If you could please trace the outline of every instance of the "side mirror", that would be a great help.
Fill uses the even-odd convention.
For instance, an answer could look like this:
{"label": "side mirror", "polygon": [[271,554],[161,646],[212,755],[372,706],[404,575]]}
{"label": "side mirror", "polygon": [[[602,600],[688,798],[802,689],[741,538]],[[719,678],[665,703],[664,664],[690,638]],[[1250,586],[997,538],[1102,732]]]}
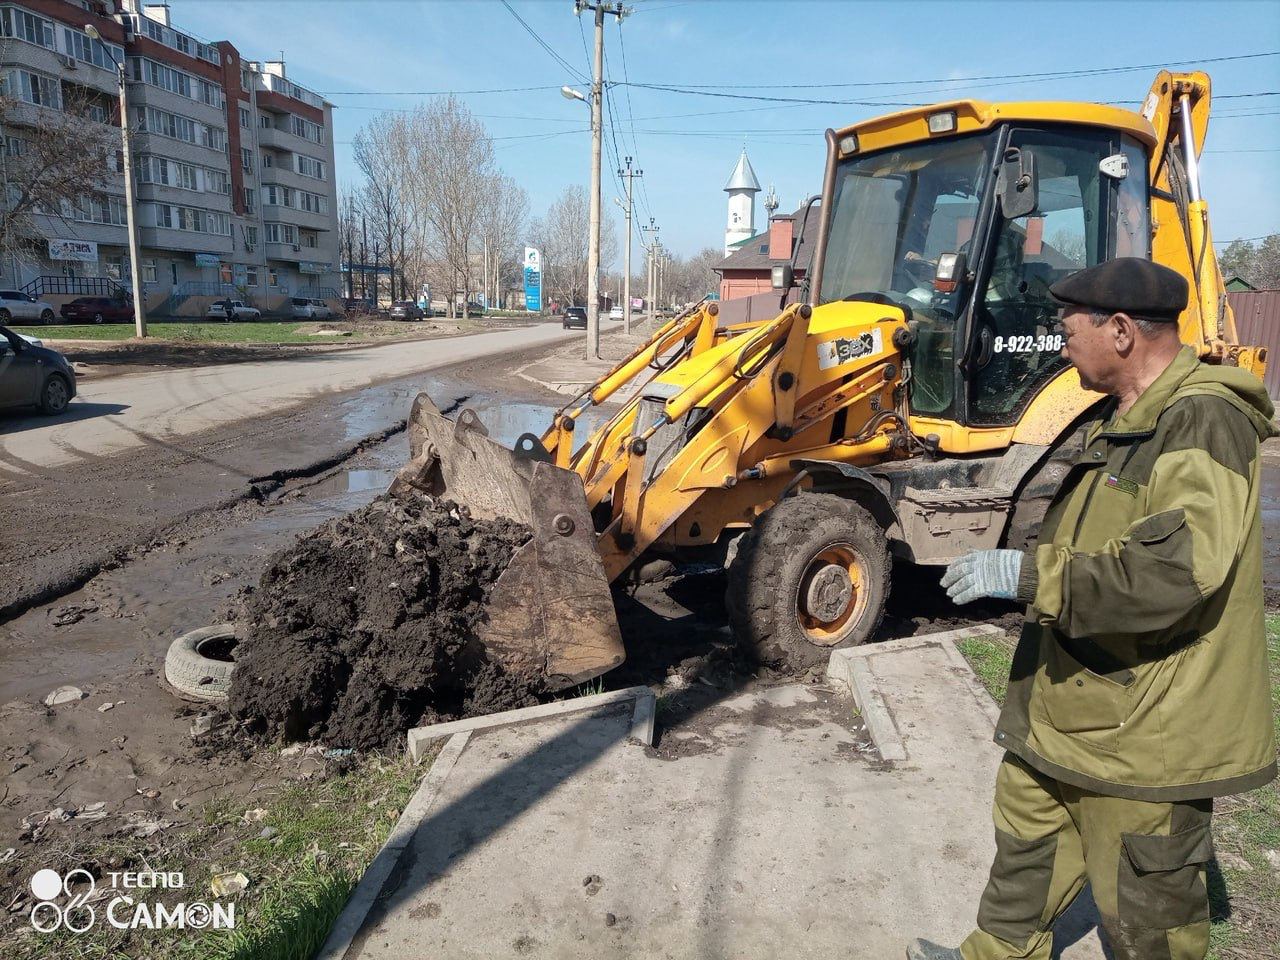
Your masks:
{"label": "side mirror", "polygon": [[789,263],[782,264],[773,266],[771,272],[771,285],[773,290],[785,291],[790,289],[794,284],[794,275],[792,265]]}
{"label": "side mirror", "polygon": [[1036,209],[1038,200],[1038,181],[1035,168],[1034,154],[1027,150],[1011,147],[1006,150],[1000,167],[996,186],[1002,214],[1006,219],[1013,220],[1029,215]]}

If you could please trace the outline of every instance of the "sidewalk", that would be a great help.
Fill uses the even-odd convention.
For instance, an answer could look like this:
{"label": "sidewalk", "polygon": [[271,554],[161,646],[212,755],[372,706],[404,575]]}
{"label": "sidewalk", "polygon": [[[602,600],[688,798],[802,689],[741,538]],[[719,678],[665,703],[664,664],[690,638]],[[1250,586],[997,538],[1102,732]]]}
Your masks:
{"label": "sidewalk", "polygon": [[642,345],[646,344],[655,328],[647,323],[633,322],[632,334],[624,334],[616,322],[613,329],[603,323],[599,358],[588,359],[585,355],[585,336],[577,337],[573,342],[518,368],[516,372],[522,378],[540,386],[570,396],[576,396],[584,391]]}
{"label": "sidewalk", "polygon": [[[991,703],[946,635],[869,646],[856,671],[840,665],[826,684],[790,684],[709,696],[699,710],[667,722],[655,749],[636,740],[633,714],[615,699],[591,711],[451,735],[400,826],[399,850],[379,856],[320,955],[325,960],[407,960],[423,956],[587,958],[660,957],[684,960],[799,958],[867,960],[900,957],[912,935],[955,944],[970,930],[994,847],[989,808],[999,751],[991,742]],[[1101,959],[1091,902],[1080,902],[1059,928],[1057,956],[1074,960]],[[877,723],[902,760],[884,760],[851,701],[847,677],[882,707]]]}

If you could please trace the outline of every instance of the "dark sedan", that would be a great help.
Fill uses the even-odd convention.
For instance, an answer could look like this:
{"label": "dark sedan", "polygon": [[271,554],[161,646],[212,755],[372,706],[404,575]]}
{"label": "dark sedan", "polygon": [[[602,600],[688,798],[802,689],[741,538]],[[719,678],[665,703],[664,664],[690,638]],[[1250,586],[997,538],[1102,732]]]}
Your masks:
{"label": "dark sedan", "polygon": [[393,304],[389,312],[390,319],[397,320],[419,320],[424,319],[424,312],[414,301],[398,301]]}
{"label": "dark sedan", "polygon": [[134,318],[132,303],[126,299],[98,297],[82,297],[61,306],[60,311],[62,318],[70,322],[87,322],[98,323],[133,322]]}
{"label": "dark sedan", "polygon": [[0,409],[7,409],[36,406],[45,414],[56,415],[64,412],[76,392],[76,377],[68,361],[58,352],[42,346],[37,346],[5,327],[0,326]]}
{"label": "dark sedan", "polygon": [[588,325],[587,313],[585,307],[566,307],[561,324],[564,329],[577,328],[586,329]]}

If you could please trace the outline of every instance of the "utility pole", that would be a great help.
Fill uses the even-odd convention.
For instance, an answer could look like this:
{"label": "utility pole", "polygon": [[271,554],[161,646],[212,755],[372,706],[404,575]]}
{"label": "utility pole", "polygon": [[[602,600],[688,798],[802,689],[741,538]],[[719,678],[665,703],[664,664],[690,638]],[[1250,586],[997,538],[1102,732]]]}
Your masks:
{"label": "utility pole", "polygon": [[591,108],[592,152],[590,198],[590,229],[588,262],[587,321],[587,359],[599,357],[599,276],[601,216],[601,179],[604,21],[606,13],[621,20],[626,14],[621,1],[606,3],[602,0],[592,3],[588,0],[575,0],[575,14],[580,16],[585,9],[594,12],[594,46],[593,69],[590,104]]}
{"label": "utility pole", "polygon": [[122,142],[123,166],[126,206],[126,218],[130,256],[130,268],[136,336],[142,339],[147,336],[145,298],[141,275],[140,247],[137,226],[135,189],[133,180],[130,123],[128,112],[126,67],[124,62],[116,59],[110,48],[103,42],[96,26],[87,23],[84,27],[86,35],[92,40],[98,43],[113,61],[117,69],[118,93]]}
{"label": "utility pole", "polygon": [[632,241],[633,195],[633,182],[634,178],[643,176],[643,170],[632,170],[632,157],[628,156],[625,160],[626,166],[625,172],[619,168],[618,175],[627,179],[627,199],[625,209],[626,230],[625,236],[624,273],[623,287],[624,311],[624,334],[631,334],[631,297],[630,288],[632,265],[631,247]]}
{"label": "utility pole", "polygon": [[368,283],[367,260],[368,245],[367,216],[362,215],[362,244],[361,251],[362,299],[368,300]]}
{"label": "utility pole", "polygon": [[655,225],[654,218],[650,217],[649,226],[641,229],[649,235],[649,242],[646,247],[647,257],[646,265],[647,271],[646,304],[649,321],[651,325],[655,318],[654,304],[655,294],[655,261],[659,246],[657,236],[660,228]]}

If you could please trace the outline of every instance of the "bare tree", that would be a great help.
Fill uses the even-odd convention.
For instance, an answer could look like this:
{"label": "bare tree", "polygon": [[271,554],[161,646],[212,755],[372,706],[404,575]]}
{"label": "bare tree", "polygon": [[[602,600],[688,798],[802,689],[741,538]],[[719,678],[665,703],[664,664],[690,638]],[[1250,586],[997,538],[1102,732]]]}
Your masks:
{"label": "bare tree", "polygon": [[[585,304],[588,282],[589,205],[586,190],[580,186],[566,187],[544,216],[532,223],[529,232],[535,246],[541,247],[543,260],[543,285],[550,293],[570,305]],[[601,240],[600,263],[603,274],[617,260],[618,243],[612,220],[605,216],[601,224]]]}
{"label": "bare tree", "polygon": [[492,144],[483,125],[461,101],[452,96],[433,100],[409,114],[407,124],[412,152],[407,170],[414,207],[433,255],[449,273],[450,304],[457,293],[462,293],[462,317],[466,319],[471,291],[472,259],[483,216],[495,179]]}
{"label": "bare tree", "polygon": [[389,292],[392,301],[405,298],[403,288],[397,298],[397,265],[402,273],[407,238],[415,212],[409,196],[410,173],[414,158],[410,145],[411,137],[406,118],[402,115],[387,113],[373,118],[365,128],[355,136],[353,143],[353,157],[365,176],[363,188],[356,194],[356,200],[371,229],[371,241],[385,254],[390,275]]}
{"label": "bare tree", "polygon": [[5,202],[0,204],[0,254],[20,260],[35,259],[41,255],[40,245],[53,227],[75,236],[77,222],[114,220],[116,211],[124,211],[122,198],[114,206],[109,199],[123,194],[118,129],[109,124],[117,121],[113,101],[95,92],[69,84],[58,84],[32,94],[44,100],[40,106],[12,96],[0,96],[0,124],[5,132],[0,148],[0,184]]}
{"label": "bare tree", "polygon": [[487,244],[490,259],[489,276],[485,278],[486,289],[491,282],[499,302],[504,283],[511,282],[523,267],[523,252],[518,245],[523,236],[528,214],[528,199],[525,190],[510,177],[498,174],[494,176],[485,203],[480,225],[481,240]]}

